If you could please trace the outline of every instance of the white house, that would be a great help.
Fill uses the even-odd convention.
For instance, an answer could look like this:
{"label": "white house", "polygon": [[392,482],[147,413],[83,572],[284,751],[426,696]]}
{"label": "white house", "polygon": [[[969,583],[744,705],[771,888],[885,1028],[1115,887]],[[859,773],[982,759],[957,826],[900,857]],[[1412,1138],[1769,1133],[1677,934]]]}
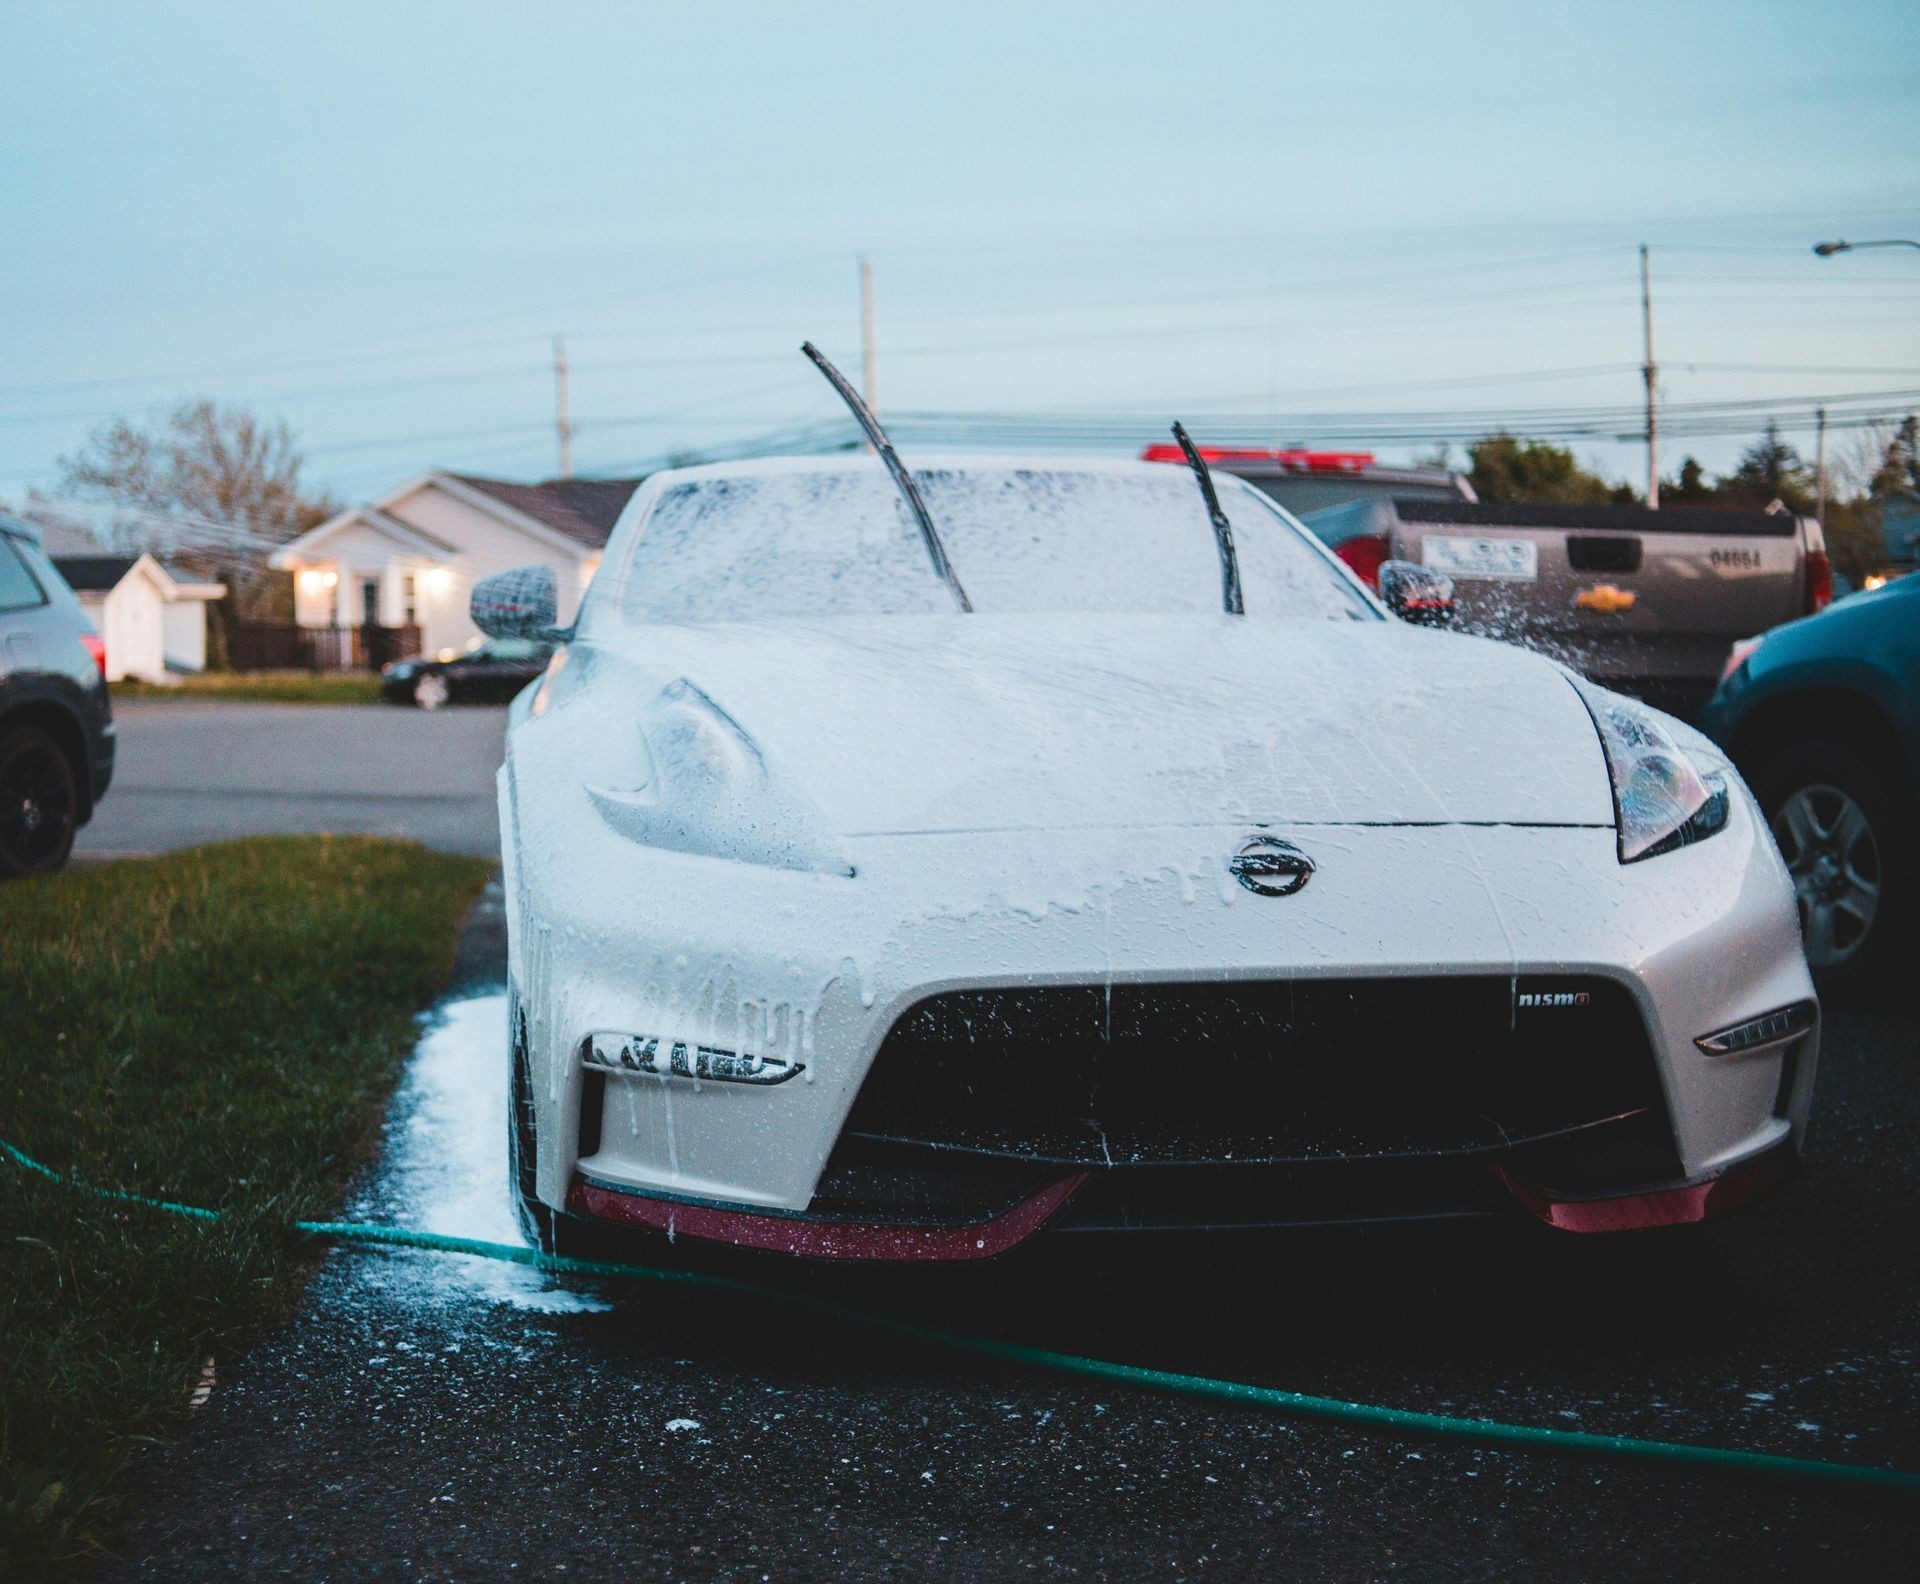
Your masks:
{"label": "white house", "polygon": [[92,555],[54,556],[54,563],[73,590],[105,642],[107,679],[112,682],[130,677],[163,681],[169,673],[196,673],[206,669],[206,606],[226,593],[224,584],[195,582],[161,564],[151,555]]}
{"label": "white house", "polygon": [[638,480],[561,480],[531,485],[433,470],[370,502],[342,512],[274,552],[271,565],[295,573],[296,619],[302,627],[419,627],[421,651],[429,655],[457,652],[479,635],[468,615],[469,594],[476,580],[512,567],[540,562],[553,568],[558,583],[561,622],[569,621],[599,562],[604,545]]}

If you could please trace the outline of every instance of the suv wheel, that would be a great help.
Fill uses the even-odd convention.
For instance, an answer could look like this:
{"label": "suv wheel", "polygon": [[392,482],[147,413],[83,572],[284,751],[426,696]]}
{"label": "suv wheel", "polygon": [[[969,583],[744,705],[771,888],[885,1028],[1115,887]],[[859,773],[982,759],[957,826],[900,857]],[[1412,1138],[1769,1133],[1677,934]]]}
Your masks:
{"label": "suv wheel", "polygon": [[438,709],[448,703],[450,694],[449,685],[444,677],[436,673],[428,673],[417,680],[413,689],[413,700],[419,708],[430,711]]}
{"label": "suv wheel", "polygon": [[1914,903],[1915,877],[1912,834],[1889,783],[1869,759],[1842,745],[1814,741],[1786,750],[1761,768],[1752,781],[1793,879],[1807,958],[1824,987],[1845,991],[1881,983],[1897,937],[1909,924]]}
{"label": "suv wheel", "polygon": [[0,735],[0,878],[43,873],[58,869],[68,857],[79,825],[80,793],[75,769],[56,739],[37,727],[19,727]]}

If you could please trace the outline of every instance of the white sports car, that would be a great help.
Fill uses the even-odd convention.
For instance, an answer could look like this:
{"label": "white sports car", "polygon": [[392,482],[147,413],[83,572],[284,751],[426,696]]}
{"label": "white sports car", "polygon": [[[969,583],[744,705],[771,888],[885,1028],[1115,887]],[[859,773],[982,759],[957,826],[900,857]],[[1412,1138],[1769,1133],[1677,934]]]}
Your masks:
{"label": "white sports car", "polygon": [[1522,650],[1393,618],[1445,619],[1446,580],[1390,566],[1385,605],[1289,517],[1248,486],[1153,463],[942,461],[898,490],[884,455],[760,461],[657,473],[626,508],[573,630],[555,633],[551,575],[506,573],[475,590],[475,617],[492,633],[566,639],[547,674],[514,704],[499,784],[510,945],[514,1186],[531,1230],[552,1238],[582,1219],[821,1258],[957,1260],[994,1256],[1034,1234],[1396,1220],[1520,1212],[1573,1231],[1693,1222],[1768,1187],[1796,1160],[1814,1075],[1819,1023],[1787,873],[1743,783],[1704,736]]}

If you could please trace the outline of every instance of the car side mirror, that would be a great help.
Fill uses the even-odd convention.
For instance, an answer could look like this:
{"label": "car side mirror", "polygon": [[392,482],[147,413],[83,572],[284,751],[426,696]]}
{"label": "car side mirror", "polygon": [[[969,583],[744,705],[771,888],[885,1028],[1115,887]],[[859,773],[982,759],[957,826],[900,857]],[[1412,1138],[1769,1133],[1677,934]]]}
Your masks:
{"label": "car side mirror", "polygon": [[1402,560],[1386,560],[1379,568],[1378,579],[1381,598],[1395,615],[1413,624],[1437,626],[1451,625],[1456,615],[1453,579],[1416,563]]}
{"label": "car side mirror", "polygon": [[557,627],[558,590],[554,571],[546,565],[527,565],[489,576],[474,585],[470,599],[470,614],[475,625],[491,638],[528,638],[562,643],[571,638],[571,630]]}

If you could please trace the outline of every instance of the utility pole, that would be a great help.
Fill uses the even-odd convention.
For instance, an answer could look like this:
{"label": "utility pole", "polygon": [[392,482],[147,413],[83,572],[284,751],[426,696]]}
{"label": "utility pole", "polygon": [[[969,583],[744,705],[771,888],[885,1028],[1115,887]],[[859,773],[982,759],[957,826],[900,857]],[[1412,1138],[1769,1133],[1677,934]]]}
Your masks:
{"label": "utility pole", "polygon": [[1817,423],[1816,476],[1816,519],[1824,532],[1828,490],[1827,455],[1827,411],[1823,404],[1816,409]]}
{"label": "utility pole", "polygon": [[1645,351],[1644,374],[1646,394],[1646,435],[1648,450],[1647,506],[1657,511],[1659,504],[1659,477],[1657,387],[1657,366],[1655,361],[1650,283],[1649,249],[1643,242],[1640,247],[1640,261]]}
{"label": "utility pole", "polygon": [[859,259],[859,271],[861,306],[863,386],[862,395],[870,411],[877,411],[874,330],[874,296],[872,270],[868,260],[862,255]]}
{"label": "utility pole", "polygon": [[559,450],[559,477],[566,480],[572,477],[571,441],[573,432],[570,413],[570,375],[563,336],[555,335],[554,340],[554,367],[556,394],[556,422]]}

